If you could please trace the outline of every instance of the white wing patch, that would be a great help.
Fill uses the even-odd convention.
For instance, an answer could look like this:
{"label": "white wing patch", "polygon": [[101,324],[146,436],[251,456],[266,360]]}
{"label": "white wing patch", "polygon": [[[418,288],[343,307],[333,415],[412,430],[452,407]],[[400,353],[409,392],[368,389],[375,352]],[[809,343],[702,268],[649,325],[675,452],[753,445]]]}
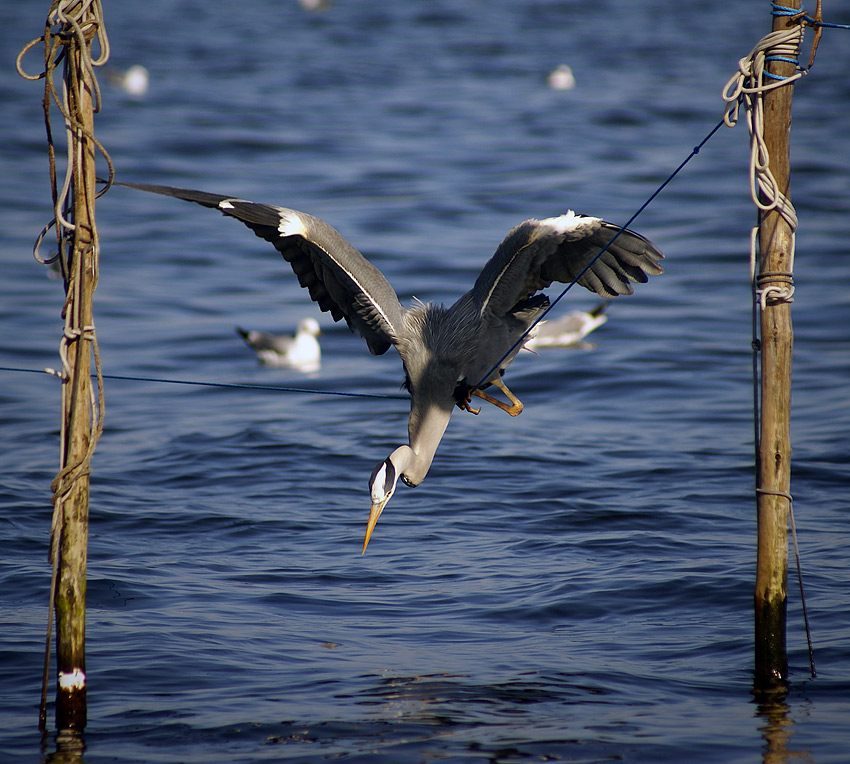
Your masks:
{"label": "white wing patch", "polygon": [[[521,250],[533,242],[554,237],[558,245],[564,241],[579,241],[593,235],[601,226],[603,221],[599,218],[577,214],[572,210],[568,210],[565,214],[540,220],[532,219],[526,221],[520,226],[530,224],[535,227],[529,233],[529,240],[520,246],[517,251]],[[479,316],[483,316],[491,299],[493,294],[505,273],[512,263],[513,256],[504,263],[503,270],[493,278],[490,289],[482,301]]]}
{"label": "white wing patch", "polygon": [[[279,218],[278,231],[282,237],[294,235],[301,236],[307,239],[306,228],[304,221],[297,211],[279,207],[274,207],[278,212]],[[232,202],[240,202],[244,204],[253,205],[254,203],[244,200],[234,198],[222,200],[217,206],[222,210],[233,210],[235,208]]]}
{"label": "white wing patch", "polygon": [[543,219],[540,224],[546,226],[566,239],[574,241],[582,239],[598,230],[599,226],[603,221],[599,218],[580,215],[569,209],[564,215]]}
{"label": "white wing patch", "polygon": [[280,221],[278,226],[278,230],[282,237],[295,235],[308,239],[305,223],[297,211],[277,207],[280,217]]}

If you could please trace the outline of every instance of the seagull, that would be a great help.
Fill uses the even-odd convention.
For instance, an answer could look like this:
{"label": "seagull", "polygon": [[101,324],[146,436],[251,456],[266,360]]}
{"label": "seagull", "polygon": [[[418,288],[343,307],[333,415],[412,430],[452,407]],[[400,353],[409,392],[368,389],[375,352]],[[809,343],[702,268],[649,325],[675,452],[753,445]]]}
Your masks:
{"label": "seagull", "polygon": [[106,69],[107,77],[111,83],[132,97],[137,99],[143,97],[147,93],[149,86],[149,72],[143,65],[131,65],[127,70]]}
{"label": "seagull", "polygon": [[[261,238],[271,243],[291,266],[299,282],[323,311],[329,312],[335,321],[345,320],[351,330],[361,335],[371,353],[378,356],[394,346],[401,359],[410,400],[407,444],[401,445],[375,467],[369,481],[371,506],[363,547],[363,554],[385,506],[395,492],[399,480],[409,486],[417,486],[424,480],[455,407],[477,415],[471,399],[476,396],[516,417],[524,406],[501,379],[522,346],[525,335],[551,304],[542,291],[554,282],[576,283],[605,298],[633,293],[632,283],[648,281],[648,276],[662,273],[663,254],[643,235],[596,218],[569,211],[554,217],[527,220],[512,228],[485,265],[471,288],[450,307],[417,301],[406,309],[383,274],[332,227],[309,213],[202,191],[147,184],[125,183],[118,184],[199,204],[241,221]],[[484,391],[491,386],[503,392],[507,403]]]}
{"label": "seagull", "polygon": [[560,64],[548,75],[547,80],[550,88],[554,90],[570,90],[574,88],[576,83],[574,75],[570,66],[566,64]]}
{"label": "seagull", "polygon": [[609,318],[603,313],[607,307],[607,303],[603,303],[589,311],[574,311],[559,319],[539,322],[535,328],[536,331],[530,334],[524,345],[525,349],[533,351],[543,348],[550,348],[581,347],[585,345],[582,341],[584,337],[605,323]]}
{"label": "seagull", "polygon": [[318,371],[321,364],[321,351],[317,336],[321,334],[318,322],[312,318],[305,318],[298,323],[295,336],[285,335],[277,335],[256,331],[248,331],[236,326],[236,331],[255,352],[261,364],[272,366],[292,368],[305,373]]}

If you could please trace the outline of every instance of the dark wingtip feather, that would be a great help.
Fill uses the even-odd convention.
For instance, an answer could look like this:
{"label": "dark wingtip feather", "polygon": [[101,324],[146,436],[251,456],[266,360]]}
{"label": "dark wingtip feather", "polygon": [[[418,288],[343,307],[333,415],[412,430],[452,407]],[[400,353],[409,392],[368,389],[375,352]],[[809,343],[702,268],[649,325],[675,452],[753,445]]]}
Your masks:
{"label": "dark wingtip feather", "polygon": [[219,208],[220,202],[232,198],[227,196],[209,193],[197,190],[158,185],[115,181],[113,185],[118,185],[143,191],[168,196],[195,203],[211,208]]}

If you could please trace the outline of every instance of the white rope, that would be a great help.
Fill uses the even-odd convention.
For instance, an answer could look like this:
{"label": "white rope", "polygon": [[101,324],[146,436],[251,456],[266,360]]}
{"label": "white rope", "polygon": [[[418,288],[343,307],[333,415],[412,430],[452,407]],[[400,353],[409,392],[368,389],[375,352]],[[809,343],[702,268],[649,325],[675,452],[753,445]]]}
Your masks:
{"label": "white rope", "polygon": [[807,71],[798,69],[792,76],[780,78],[765,71],[765,62],[776,59],[795,64],[803,37],[804,29],[802,25],[794,25],[784,30],[774,31],[762,38],[749,54],[738,61],[738,72],[730,78],[723,91],[723,99],[727,104],[723,121],[732,128],[738,122],[740,106],[744,105],[750,141],[750,186],[752,201],[761,212],[776,211],[785,219],[792,233],[788,272],[763,273],[756,277],[758,229],[754,228],[751,237],[751,275],[755,288],[756,300],[763,311],[768,302],[792,302],[794,293],[793,266],[795,239],[794,233],[799,222],[792,203],[782,192],[770,169],[770,157],[764,138],[764,94],[779,87],[787,85],[802,77]]}

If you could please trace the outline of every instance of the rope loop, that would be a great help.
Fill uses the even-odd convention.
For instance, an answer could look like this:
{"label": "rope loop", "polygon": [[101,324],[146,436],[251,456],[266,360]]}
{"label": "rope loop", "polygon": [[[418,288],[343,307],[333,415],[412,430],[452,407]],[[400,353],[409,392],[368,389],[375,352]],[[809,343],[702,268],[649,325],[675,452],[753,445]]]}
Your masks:
{"label": "rope loop", "polygon": [[777,491],[759,488],[756,488],[756,493],[764,495],[771,495],[781,497],[787,499],[791,503],[794,501],[790,493],[782,491]]}
{"label": "rope loop", "polygon": [[[81,141],[89,141],[106,162],[110,181],[114,174],[112,162],[104,147],[76,116],[70,89],[85,83],[91,93],[93,113],[100,112],[101,93],[93,68],[107,64],[110,48],[103,19],[101,0],[54,0],[45,23],[44,34],[26,44],[18,54],[15,65],[19,76],[31,81],[45,79],[44,108],[48,147],[49,168],[53,199],[53,218],[40,232],[32,249],[37,262],[47,265],[57,264],[67,288],[69,280],[69,269],[66,257],[76,226],[73,218],[71,201],[76,168],[81,154],[77,149]],[[57,180],[56,154],[50,108],[55,105],[62,117],[67,138],[65,172],[61,183]],[[42,72],[31,74],[24,70],[23,60],[27,53],[40,44],[44,47]],[[56,229],[56,251],[47,257],[40,255],[39,250],[50,229]],[[57,70],[63,61],[65,70],[61,85],[57,84]],[[96,40],[99,50],[98,55],[93,58],[90,43]],[[74,62],[69,61],[68,52],[72,45],[77,54]],[[93,237],[93,246],[97,249],[96,232],[90,232]]]}
{"label": "rope loop", "polygon": [[[772,32],[761,39],[748,55],[738,61],[738,70],[726,84],[722,96],[727,105],[724,112],[724,123],[731,127],[738,123],[740,108],[744,107],[750,140],[750,188],[752,201],[762,213],[776,211],[788,224],[792,236],[789,271],[757,274],[758,242],[757,228],[752,231],[750,253],[754,302],[764,311],[768,305],[794,301],[793,264],[796,231],[798,220],[793,204],[780,188],[770,169],[770,157],[764,137],[764,93],[793,83],[807,73],[799,67],[798,57],[804,31],[802,22],[784,29]],[[765,71],[765,63],[776,61],[794,64],[798,70],[786,78]],[[774,4],[774,15],[795,16],[799,11]]]}
{"label": "rope loop", "polygon": [[760,306],[761,310],[765,310],[768,304],[773,305],[784,302],[788,303],[793,302],[795,289],[793,275],[793,262],[795,250],[795,233],[791,233],[790,260],[789,271],[769,271],[757,273],[758,249],[758,227],[754,227],[751,231],[750,254],[750,274],[753,291],[754,303]]}

